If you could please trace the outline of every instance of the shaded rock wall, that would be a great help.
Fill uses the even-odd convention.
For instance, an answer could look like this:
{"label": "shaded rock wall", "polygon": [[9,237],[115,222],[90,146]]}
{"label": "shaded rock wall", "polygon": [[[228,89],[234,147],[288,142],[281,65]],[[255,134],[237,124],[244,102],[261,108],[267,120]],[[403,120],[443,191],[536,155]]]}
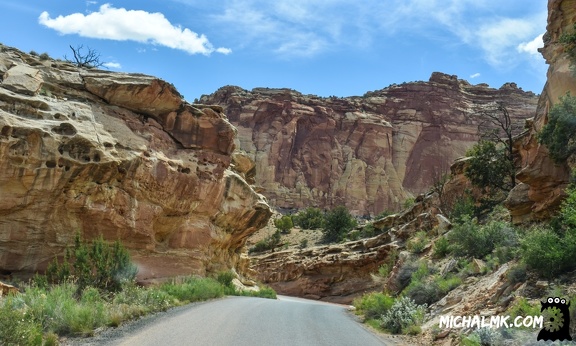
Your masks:
{"label": "shaded rock wall", "polygon": [[76,231],[81,231],[86,239],[101,235],[108,240],[121,240],[131,251],[140,268],[139,278],[143,280],[175,275],[199,274],[231,267],[246,268],[248,260],[239,254],[247,236],[266,224],[271,212],[264,198],[253,190],[240,175],[230,169],[236,131],[218,106],[188,105],[170,84],[150,76],[78,69],[70,64],[51,60],[43,61],[14,49],[0,46],[0,218],[0,270],[16,272],[32,272],[42,268],[72,242]]}
{"label": "shaded rock wall", "polygon": [[292,90],[257,88],[251,91],[231,86],[221,88],[213,94],[203,96],[199,102],[222,105],[231,122],[238,128],[238,147],[255,161],[255,182],[274,206],[285,208],[301,208],[311,206],[331,208],[337,205],[345,205],[357,215],[376,214],[384,210],[396,210],[410,196],[424,192],[430,187],[434,179],[448,172],[451,163],[477,141],[477,124],[475,114],[495,101],[502,101],[507,105],[512,116],[519,121],[534,115],[537,98],[534,94],[524,92],[509,82],[497,90],[483,84],[475,85],[441,73],[433,73],[428,82],[405,83],[368,93],[361,97],[325,98],[302,94]]}
{"label": "shaded rock wall", "polygon": [[521,222],[549,218],[556,210],[565,196],[564,191],[569,182],[570,168],[568,163],[560,164],[555,164],[548,155],[547,148],[538,143],[537,135],[548,120],[547,115],[550,108],[558,102],[559,97],[564,95],[568,92],[576,96],[576,79],[572,70],[570,61],[559,39],[563,33],[571,33],[576,22],[576,0],[548,0],[548,20],[547,31],[544,37],[544,47],[541,52],[549,66],[547,74],[547,82],[539,99],[536,115],[529,132],[516,140],[515,145],[521,156],[521,169],[517,176],[520,183],[510,194],[506,204],[511,212],[514,222]]}

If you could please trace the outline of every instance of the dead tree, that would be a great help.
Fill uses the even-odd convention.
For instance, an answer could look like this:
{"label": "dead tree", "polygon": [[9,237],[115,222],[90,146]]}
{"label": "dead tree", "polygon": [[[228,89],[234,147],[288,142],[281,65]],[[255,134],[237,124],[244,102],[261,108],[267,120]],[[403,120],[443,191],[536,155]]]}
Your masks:
{"label": "dead tree", "polygon": [[66,55],[64,57],[67,62],[72,63],[81,68],[94,68],[99,67],[105,65],[100,59],[100,54],[96,51],[88,47],[87,48],[87,53],[84,54],[82,51],[84,49],[83,45],[80,45],[75,48],[70,45],[69,46],[73,53],[73,59],[69,59]]}

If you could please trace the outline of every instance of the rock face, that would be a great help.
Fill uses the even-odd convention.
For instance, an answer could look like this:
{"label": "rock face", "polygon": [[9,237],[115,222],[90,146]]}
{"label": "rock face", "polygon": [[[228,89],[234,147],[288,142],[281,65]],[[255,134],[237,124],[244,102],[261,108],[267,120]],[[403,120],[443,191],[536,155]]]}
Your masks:
{"label": "rock face", "polygon": [[497,90],[484,85],[472,85],[455,77],[434,72],[429,81],[393,85],[381,90],[367,93],[363,97],[325,98],[302,94],[292,90],[259,88],[249,91],[233,86],[223,87],[211,95],[203,96],[199,102],[222,105],[231,122],[238,128],[238,147],[256,162],[254,180],[273,205],[284,208],[301,208],[311,206],[326,208],[343,205],[358,215],[374,215],[384,210],[396,210],[409,196],[421,193],[430,187],[434,179],[448,173],[451,162],[461,156],[477,139],[477,125],[475,115],[479,110],[496,101],[504,102],[515,119],[533,117],[538,98],[533,94],[524,92],[509,82]]}
{"label": "rock face", "polygon": [[334,245],[318,246],[302,250],[288,250],[252,257],[253,264],[251,268],[254,270],[258,279],[275,289],[280,294],[301,297],[345,304],[350,304],[354,298],[368,291],[378,289],[382,284],[373,278],[373,273],[377,272],[379,267],[398,246],[390,241],[390,235],[386,233],[376,237]]}
{"label": "rock face", "polygon": [[252,264],[251,268],[258,279],[274,288],[278,293],[282,294],[345,304],[349,304],[357,297],[367,292],[382,289],[384,278],[378,278],[375,274],[383,263],[389,262],[391,253],[404,249],[408,239],[418,231],[424,231],[430,235],[443,234],[450,226],[449,221],[439,214],[438,199],[435,193],[427,196],[418,196],[417,201],[413,206],[398,214],[388,216],[374,222],[373,226],[382,230],[382,234],[371,238],[331,245],[317,246],[301,250],[285,250],[252,257]]}
{"label": "rock face", "polygon": [[549,65],[547,82],[539,100],[536,115],[529,132],[517,139],[515,145],[522,158],[521,169],[517,176],[521,183],[511,192],[507,201],[507,206],[511,212],[514,222],[521,222],[548,218],[553,214],[565,196],[564,191],[569,182],[570,168],[568,164],[555,164],[548,155],[547,148],[538,144],[537,135],[548,120],[547,116],[550,108],[558,102],[558,98],[568,92],[576,96],[576,79],[570,67],[570,61],[559,39],[562,34],[572,32],[576,17],[576,3],[572,0],[548,0],[548,20],[547,31],[544,37],[544,48],[540,50]]}
{"label": "rock face", "polygon": [[271,212],[263,196],[257,194],[231,166],[236,131],[223,114],[220,106],[188,105],[170,84],[150,76],[78,69],[69,64],[50,60],[43,61],[14,49],[0,45],[0,220],[0,270],[15,272],[33,272],[42,268],[73,241],[75,232],[81,231],[87,239],[101,235],[108,240],[121,240],[131,251],[140,268],[139,277],[143,280],[175,275],[199,274],[231,267],[245,269],[248,261],[239,254],[247,236],[266,224]]}

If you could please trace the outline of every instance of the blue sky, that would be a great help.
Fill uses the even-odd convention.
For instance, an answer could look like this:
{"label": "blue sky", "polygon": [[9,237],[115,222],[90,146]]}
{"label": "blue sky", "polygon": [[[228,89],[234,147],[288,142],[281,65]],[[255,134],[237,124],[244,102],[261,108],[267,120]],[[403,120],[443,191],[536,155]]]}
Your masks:
{"label": "blue sky", "polygon": [[71,54],[69,46],[83,45],[97,51],[112,71],[136,72],[154,75],[174,84],[189,102],[226,85],[236,85],[248,89],[256,87],[288,87],[307,94],[345,96],[361,95],[368,91],[381,89],[391,84],[428,79],[433,71],[453,74],[474,84],[485,83],[497,88],[506,82],[515,82],[525,90],[540,93],[546,80],[546,64],[536,49],[541,46],[547,15],[547,0],[232,0],[155,0],[137,1],[3,0],[0,4],[0,42],[27,52],[32,50],[58,58]]}

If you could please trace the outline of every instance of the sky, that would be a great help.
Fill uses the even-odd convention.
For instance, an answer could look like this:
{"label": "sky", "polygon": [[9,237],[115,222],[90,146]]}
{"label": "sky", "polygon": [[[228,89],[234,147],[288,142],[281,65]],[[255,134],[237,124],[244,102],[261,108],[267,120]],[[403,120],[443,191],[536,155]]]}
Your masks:
{"label": "sky", "polygon": [[249,90],[256,87],[289,88],[308,94],[323,96],[360,96],[367,92],[404,82],[427,80],[434,71],[455,75],[473,84],[486,83],[497,89],[507,82],[514,82],[524,90],[540,94],[546,80],[547,65],[538,51],[546,28],[547,0],[169,0],[121,1],[49,0],[1,0],[0,43],[28,52],[47,53],[54,58],[72,57],[70,46],[89,48],[100,54],[100,59],[110,71],[142,73],[155,76],[174,84],[183,96],[190,102],[204,94],[209,94],[226,85],[235,85]]}

